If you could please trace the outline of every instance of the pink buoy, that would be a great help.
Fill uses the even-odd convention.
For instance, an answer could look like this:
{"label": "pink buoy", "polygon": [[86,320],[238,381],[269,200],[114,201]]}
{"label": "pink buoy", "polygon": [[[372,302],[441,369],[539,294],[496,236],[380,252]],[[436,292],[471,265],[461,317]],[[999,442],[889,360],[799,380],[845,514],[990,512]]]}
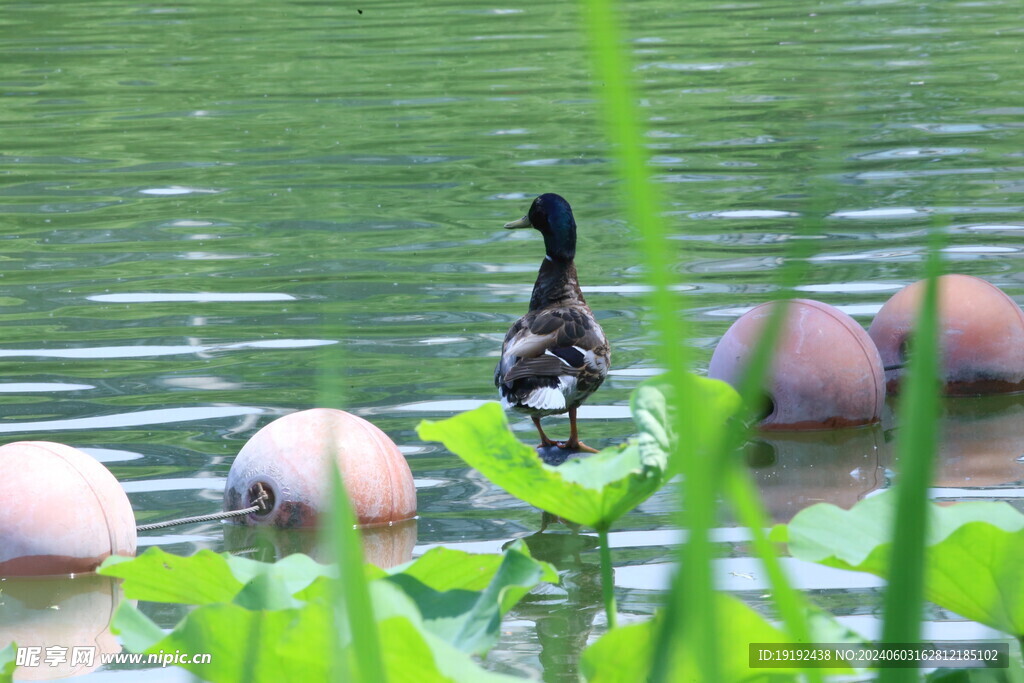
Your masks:
{"label": "pink buoy", "polygon": [[[975,395],[1024,391],[1024,314],[1014,301],[997,287],[982,279],[967,275],[951,274],[938,278],[938,298],[941,360],[940,375],[946,395]],[[880,353],[885,366],[890,369],[887,374],[890,391],[897,389],[903,373],[907,342],[914,325],[926,282],[922,280],[905,287],[890,298],[877,314],[869,329],[869,333]]]}
{"label": "pink buoy", "polygon": [[[789,430],[824,429],[864,425],[878,421],[884,404],[885,392],[883,367],[878,353],[864,329],[846,314],[831,306],[814,300],[796,299],[790,302],[765,385],[770,411],[760,424],[761,429]],[[771,302],[756,307],[739,318],[724,335],[715,350],[709,366],[708,376],[738,386],[745,368],[751,359],[773,307],[780,302]]]}
{"label": "pink buoy", "polygon": [[134,514],[126,494],[114,476],[100,463],[85,453],[64,444],[38,441],[10,443],[0,447],[0,567],[0,576],[37,576],[91,572],[107,557],[114,554],[134,555],[137,541]]}
{"label": "pink buoy", "polygon": [[403,455],[390,438],[370,422],[342,410],[318,408],[289,414],[263,427],[243,447],[230,468],[224,496],[224,510],[241,510],[256,504],[261,488],[268,496],[267,510],[235,519],[247,524],[276,526],[285,528],[313,526],[330,504],[330,464],[337,464],[359,523],[363,525],[392,523],[412,518],[416,513],[416,493],[411,471]]}

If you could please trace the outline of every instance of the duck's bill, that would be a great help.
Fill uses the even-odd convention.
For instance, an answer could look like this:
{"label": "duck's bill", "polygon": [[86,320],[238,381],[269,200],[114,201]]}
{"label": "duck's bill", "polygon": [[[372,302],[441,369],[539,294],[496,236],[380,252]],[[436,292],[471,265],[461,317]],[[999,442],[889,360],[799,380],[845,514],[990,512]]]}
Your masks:
{"label": "duck's bill", "polygon": [[504,226],[504,228],[508,229],[529,228],[533,227],[527,215],[522,218],[518,220],[507,223]]}

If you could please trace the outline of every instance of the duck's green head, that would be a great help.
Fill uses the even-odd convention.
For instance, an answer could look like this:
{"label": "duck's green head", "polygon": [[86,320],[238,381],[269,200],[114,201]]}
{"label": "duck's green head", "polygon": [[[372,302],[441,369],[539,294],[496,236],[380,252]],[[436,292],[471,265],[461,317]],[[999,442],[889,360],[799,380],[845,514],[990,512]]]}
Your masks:
{"label": "duck's green head", "polygon": [[551,259],[561,261],[572,261],[575,255],[576,239],[576,225],[569,202],[557,194],[549,193],[541,195],[534,200],[527,215],[521,219],[505,224],[506,229],[533,227],[542,233],[545,239],[546,253]]}

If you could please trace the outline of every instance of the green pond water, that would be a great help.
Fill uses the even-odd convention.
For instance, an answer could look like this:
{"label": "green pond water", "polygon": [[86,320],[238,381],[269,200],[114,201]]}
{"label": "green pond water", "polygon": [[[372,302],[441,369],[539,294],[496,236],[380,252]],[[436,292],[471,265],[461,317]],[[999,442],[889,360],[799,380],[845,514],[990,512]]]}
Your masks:
{"label": "green pond water", "polygon": [[[325,384],[341,389],[334,404],[372,420],[401,446],[417,480],[420,515],[413,554],[440,544],[488,553],[539,528],[541,514],[491,485],[437,444],[420,442],[413,429],[422,418],[443,418],[495,398],[492,374],[504,331],[525,310],[543,246],[536,232],[502,230],[540,192],[557,191],[572,202],[580,228],[578,264],[585,294],[613,345],[613,374],[581,411],[581,434],[593,446],[613,445],[632,433],[627,395],[641,380],[659,372],[652,357],[636,233],[622,217],[615,169],[605,142],[577,4],[513,0],[507,3],[107,2],[5,4],[0,15],[0,432],[4,440],[57,440],[83,449],[105,463],[125,486],[140,523],[218,511],[231,458],[260,426],[288,412],[322,404]],[[801,260],[801,295],[836,305],[865,325],[893,292],[920,277],[928,224],[944,221],[946,268],[986,278],[1023,302],[1024,170],[1024,34],[1017,0],[919,3],[875,1],[681,3],[637,0],[623,14],[655,174],[667,199],[682,312],[693,321],[699,367],[705,367],[718,338],[743,311],[779,296],[779,269],[787,257]],[[486,664],[496,670],[549,680],[574,680],[575,653],[604,630],[596,552],[586,537],[574,548],[555,532],[534,543],[562,568],[563,584],[536,591],[514,610]],[[890,482],[895,422],[890,414],[880,427],[774,439],[755,472],[777,521],[820,499],[847,505]],[[1024,399],[964,399],[948,404],[937,498],[1024,501]],[[676,493],[671,485],[623,519],[611,535],[622,619],[648,616],[659,603],[680,534],[669,523]],[[790,561],[794,582],[868,638],[878,633],[879,580]],[[766,579],[747,548],[747,535],[726,518],[717,532],[719,585],[764,608]],[[155,544],[173,552],[251,548],[218,522],[142,534],[139,548]],[[999,634],[932,607],[924,635],[955,641]],[[140,672],[120,665],[90,673],[92,680],[135,680]],[[183,615],[178,608],[146,604],[142,608],[167,628]],[[146,677],[181,681],[182,670],[150,668]],[[512,418],[524,441],[535,438],[528,418]],[[565,419],[551,419],[553,434],[568,433]]]}

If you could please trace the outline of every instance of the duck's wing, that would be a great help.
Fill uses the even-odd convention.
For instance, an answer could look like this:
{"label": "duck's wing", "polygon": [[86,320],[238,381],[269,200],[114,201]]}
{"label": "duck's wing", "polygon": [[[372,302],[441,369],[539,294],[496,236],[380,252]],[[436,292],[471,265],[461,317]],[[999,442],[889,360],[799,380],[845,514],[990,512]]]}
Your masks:
{"label": "duck's wing", "polygon": [[587,369],[597,370],[607,363],[602,357],[607,351],[607,342],[599,325],[585,313],[573,308],[558,308],[524,316],[508,332],[503,347],[502,358],[496,370],[495,382],[508,384],[517,379],[528,377],[540,377],[575,376]]}

